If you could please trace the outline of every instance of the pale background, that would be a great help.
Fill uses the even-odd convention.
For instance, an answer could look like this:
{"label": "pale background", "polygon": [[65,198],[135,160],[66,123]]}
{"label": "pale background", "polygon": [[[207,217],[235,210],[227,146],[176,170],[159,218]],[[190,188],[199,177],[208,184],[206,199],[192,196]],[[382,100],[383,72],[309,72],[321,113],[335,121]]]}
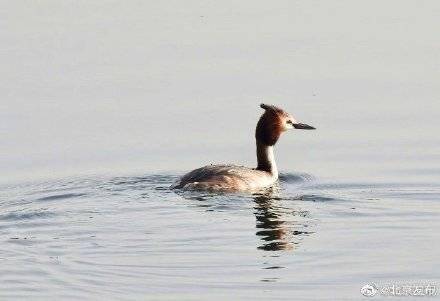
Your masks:
{"label": "pale background", "polygon": [[417,180],[433,179],[440,174],[440,140],[439,136],[440,80],[440,1],[353,1],[152,1],[0,1],[0,158],[1,182],[5,182],[88,174],[108,174],[182,172],[208,163],[229,162],[255,166],[253,130],[261,110],[258,106],[262,101],[280,105],[302,121],[317,126],[317,132],[295,132],[282,138],[275,152],[281,170],[306,172],[317,177],[356,179],[366,177],[377,180],[388,177],[417,174]]}

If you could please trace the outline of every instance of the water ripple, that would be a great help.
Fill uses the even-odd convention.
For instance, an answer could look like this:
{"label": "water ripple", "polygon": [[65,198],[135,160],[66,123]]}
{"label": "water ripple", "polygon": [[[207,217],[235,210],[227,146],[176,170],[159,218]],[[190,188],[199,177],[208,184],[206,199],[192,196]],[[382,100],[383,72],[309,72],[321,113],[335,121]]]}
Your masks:
{"label": "water ripple", "polygon": [[87,194],[81,193],[65,193],[67,194],[62,194],[52,195],[44,197],[38,198],[37,201],[46,201],[59,200],[73,198],[84,196]]}
{"label": "water ripple", "polygon": [[5,214],[0,215],[0,220],[9,221],[19,221],[23,220],[40,219],[55,217],[57,215],[53,212],[52,212],[45,210],[38,210],[40,211],[26,212],[13,212]]}

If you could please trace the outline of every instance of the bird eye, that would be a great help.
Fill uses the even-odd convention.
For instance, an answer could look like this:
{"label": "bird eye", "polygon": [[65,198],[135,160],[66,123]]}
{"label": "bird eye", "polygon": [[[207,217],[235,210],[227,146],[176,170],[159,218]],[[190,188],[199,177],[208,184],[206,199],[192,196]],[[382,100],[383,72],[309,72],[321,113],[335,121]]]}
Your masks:
{"label": "bird eye", "polygon": [[288,121],[285,123],[289,124],[293,124],[294,123],[290,120],[286,120]]}

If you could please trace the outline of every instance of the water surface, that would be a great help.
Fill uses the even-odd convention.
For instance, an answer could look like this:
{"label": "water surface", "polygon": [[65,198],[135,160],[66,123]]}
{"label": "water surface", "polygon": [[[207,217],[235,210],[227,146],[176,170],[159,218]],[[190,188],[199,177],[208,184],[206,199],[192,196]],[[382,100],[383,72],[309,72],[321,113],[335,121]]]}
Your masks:
{"label": "water surface", "polygon": [[176,179],[175,175],[151,175],[105,178],[79,178],[2,187],[0,225],[1,299],[36,298],[88,299],[155,300],[187,299],[196,300],[235,298],[250,300],[291,300],[292,295],[300,295],[301,299],[327,300],[329,295],[344,301],[361,298],[359,288],[366,283],[435,283],[439,280],[437,242],[440,237],[437,230],[440,226],[440,185],[324,182],[307,174],[289,173],[281,176],[280,188],[269,194],[218,194],[171,191],[168,187]]}

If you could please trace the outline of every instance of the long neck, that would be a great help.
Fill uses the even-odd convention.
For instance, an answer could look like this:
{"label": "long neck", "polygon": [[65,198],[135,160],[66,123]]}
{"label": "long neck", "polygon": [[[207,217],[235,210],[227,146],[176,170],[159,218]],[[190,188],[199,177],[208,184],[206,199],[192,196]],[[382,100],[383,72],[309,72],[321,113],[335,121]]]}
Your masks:
{"label": "long neck", "polygon": [[256,144],[257,148],[257,161],[258,163],[257,170],[261,170],[266,171],[277,177],[278,177],[278,172],[274,156],[273,150],[273,146],[266,145],[260,141],[257,140]]}

